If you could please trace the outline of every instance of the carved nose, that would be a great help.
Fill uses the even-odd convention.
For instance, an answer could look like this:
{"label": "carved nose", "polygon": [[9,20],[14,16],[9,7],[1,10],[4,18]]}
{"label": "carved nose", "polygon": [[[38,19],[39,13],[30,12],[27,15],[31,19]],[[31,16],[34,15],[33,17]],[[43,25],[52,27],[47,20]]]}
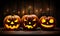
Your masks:
{"label": "carved nose", "polygon": [[47,23],[48,25],[48,22]]}
{"label": "carved nose", "polygon": [[12,24],[14,24],[13,20],[11,23]]}
{"label": "carved nose", "polygon": [[31,22],[28,23],[31,24]]}

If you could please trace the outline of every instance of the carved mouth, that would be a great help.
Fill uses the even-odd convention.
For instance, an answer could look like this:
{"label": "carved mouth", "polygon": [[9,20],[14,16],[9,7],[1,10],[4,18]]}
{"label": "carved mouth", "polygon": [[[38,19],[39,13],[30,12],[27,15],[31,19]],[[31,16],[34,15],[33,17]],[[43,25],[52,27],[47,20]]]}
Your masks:
{"label": "carved mouth", "polygon": [[6,28],[10,29],[8,28],[13,29],[17,29],[19,26],[19,24],[11,26],[10,24],[10,26],[7,24],[5,24]]}
{"label": "carved mouth", "polygon": [[25,25],[25,24],[23,25],[29,29],[32,28],[36,26],[36,22],[33,26],[31,25]]}
{"label": "carved mouth", "polygon": [[42,24],[40,25],[46,28],[50,28],[54,26],[55,25],[46,25]]}

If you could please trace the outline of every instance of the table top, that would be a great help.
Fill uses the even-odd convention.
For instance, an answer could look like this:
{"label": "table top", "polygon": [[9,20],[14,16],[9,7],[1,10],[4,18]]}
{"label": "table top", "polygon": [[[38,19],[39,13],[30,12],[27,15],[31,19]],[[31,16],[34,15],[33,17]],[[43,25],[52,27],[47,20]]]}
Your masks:
{"label": "table top", "polygon": [[46,34],[59,34],[60,32],[60,28],[56,28],[56,30],[54,31],[45,31],[41,30],[35,31],[21,31],[23,30],[17,31],[0,31],[0,34],[20,34],[18,35],[23,34],[35,34],[33,35],[40,34],[38,35],[43,34],[41,35]]}
{"label": "table top", "polygon": [[58,34],[60,31],[43,31],[39,30],[41,31],[4,31],[0,34]]}

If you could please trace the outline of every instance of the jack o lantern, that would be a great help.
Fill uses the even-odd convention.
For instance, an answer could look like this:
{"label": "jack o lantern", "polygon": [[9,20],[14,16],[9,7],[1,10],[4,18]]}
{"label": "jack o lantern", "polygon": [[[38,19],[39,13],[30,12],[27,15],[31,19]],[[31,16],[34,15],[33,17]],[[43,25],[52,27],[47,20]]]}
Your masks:
{"label": "jack o lantern", "polygon": [[7,29],[12,29],[10,30],[18,29],[20,25],[21,20],[19,16],[17,15],[15,15],[11,16],[13,15],[9,15],[5,17],[4,20],[4,27]]}
{"label": "jack o lantern", "polygon": [[24,29],[28,30],[35,29],[37,27],[38,21],[38,17],[35,15],[25,15],[22,17],[22,21]]}
{"label": "jack o lantern", "polygon": [[43,30],[47,29],[45,30],[49,29],[49,30],[54,28],[55,26],[55,18],[51,16],[45,17],[47,16],[42,16],[40,19],[40,25],[41,29],[45,29]]}

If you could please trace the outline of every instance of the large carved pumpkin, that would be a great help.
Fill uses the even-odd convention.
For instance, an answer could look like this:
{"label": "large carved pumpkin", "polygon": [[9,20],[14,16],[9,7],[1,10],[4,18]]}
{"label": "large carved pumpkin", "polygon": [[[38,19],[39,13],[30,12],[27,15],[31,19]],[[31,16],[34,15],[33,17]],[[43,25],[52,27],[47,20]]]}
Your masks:
{"label": "large carved pumpkin", "polygon": [[24,15],[22,18],[23,28],[27,30],[35,29],[37,27],[38,23],[38,17],[35,15]]}
{"label": "large carved pumpkin", "polygon": [[17,15],[15,15],[11,16],[13,15],[9,15],[5,17],[4,20],[4,25],[5,29],[13,29],[11,30],[18,29],[19,28],[21,20],[19,16]]}
{"label": "large carved pumpkin", "polygon": [[47,16],[42,16],[40,19],[40,25],[41,29],[45,29],[43,30],[47,29],[45,30],[49,29],[49,30],[54,28],[56,24],[55,25],[55,21],[56,21],[54,17],[50,16],[46,17]]}

